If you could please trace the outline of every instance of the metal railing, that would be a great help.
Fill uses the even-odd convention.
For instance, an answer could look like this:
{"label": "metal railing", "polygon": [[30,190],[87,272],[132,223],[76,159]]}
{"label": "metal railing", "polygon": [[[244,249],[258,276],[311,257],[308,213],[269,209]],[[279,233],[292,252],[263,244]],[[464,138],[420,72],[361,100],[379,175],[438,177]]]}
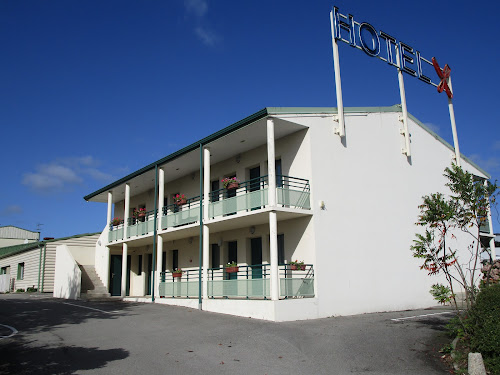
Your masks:
{"label": "metal railing", "polygon": [[[239,265],[236,272],[227,272],[227,268],[208,268],[208,298],[242,299],[270,299],[270,264],[258,264],[256,265]],[[304,265],[304,269],[292,270],[290,265],[282,263],[279,267],[280,299],[314,297],[314,269],[312,264]],[[197,298],[199,290],[199,269],[191,269],[183,271],[181,278],[174,277],[171,271],[161,272],[160,277],[159,297],[166,297]]]}
{"label": "metal railing", "polygon": [[200,196],[196,196],[191,198],[187,199],[185,204],[179,205],[175,203],[170,205],[162,207],[161,229],[164,229],[186,225],[198,222],[200,219]]}
{"label": "metal railing", "polygon": [[[238,187],[233,189],[220,189],[210,192],[209,217],[212,218],[231,215],[243,211],[251,211],[260,209],[268,204],[268,175],[238,183]],[[277,204],[286,207],[293,208],[310,209],[310,187],[308,179],[280,175],[276,175],[276,182]],[[181,205],[174,203],[160,208],[161,215],[158,219],[160,223],[160,229],[174,228],[199,222],[200,218],[200,205],[202,201],[199,195],[188,199]],[[128,218],[126,234],[124,223],[115,226],[109,223],[109,242],[121,240],[135,236],[145,235],[154,231],[154,217],[157,211],[151,210],[140,216]]]}
{"label": "metal railing", "polygon": [[174,277],[175,272],[167,271],[160,273],[159,294],[160,298],[166,297],[179,298],[198,298],[199,294],[199,269],[192,269],[188,270],[183,270],[181,277]]}

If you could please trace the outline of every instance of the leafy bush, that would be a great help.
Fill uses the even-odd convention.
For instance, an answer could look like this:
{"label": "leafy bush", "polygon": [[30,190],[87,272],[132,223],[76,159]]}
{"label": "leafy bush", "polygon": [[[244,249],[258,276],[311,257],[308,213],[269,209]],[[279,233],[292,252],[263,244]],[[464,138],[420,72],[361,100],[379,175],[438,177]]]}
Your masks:
{"label": "leafy bush", "polygon": [[500,284],[496,284],[482,289],[477,298],[476,302],[467,317],[467,330],[470,330],[470,347],[473,352],[481,352],[486,366],[492,374],[500,374],[500,356],[497,354],[500,353]]}
{"label": "leafy bush", "polygon": [[439,303],[443,304],[451,302],[452,296],[451,289],[448,287],[441,284],[433,284],[431,288],[430,292],[434,299],[438,301]]}
{"label": "leafy bush", "polygon": [[26,290],[26,292],[37,292],[37,288],[33,287],[28,287]]}
{"label": "leafy bush", "polygon": [[17,293],[21,293],[25,292],[25,289],[21,288],[20,288],[16,290]]}

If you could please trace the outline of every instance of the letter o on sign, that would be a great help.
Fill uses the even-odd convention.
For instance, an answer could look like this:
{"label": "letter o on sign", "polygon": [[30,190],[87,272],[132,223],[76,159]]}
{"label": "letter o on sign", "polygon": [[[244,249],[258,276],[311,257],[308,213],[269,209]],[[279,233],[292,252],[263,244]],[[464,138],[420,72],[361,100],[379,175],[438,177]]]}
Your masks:
{"label": "letter o on sign", "polygon": [[[380,52],[380,41],[377,33],[373,26],[365,22],[360,24],[359,29],[359,37],[362,49],[370,56],[378,56]],[[371,36],[371,41],[370,45],[366,45],[363,35],[366,35],[367,31]],[[366,32],[362,32],[365,31],[366,29]]]}

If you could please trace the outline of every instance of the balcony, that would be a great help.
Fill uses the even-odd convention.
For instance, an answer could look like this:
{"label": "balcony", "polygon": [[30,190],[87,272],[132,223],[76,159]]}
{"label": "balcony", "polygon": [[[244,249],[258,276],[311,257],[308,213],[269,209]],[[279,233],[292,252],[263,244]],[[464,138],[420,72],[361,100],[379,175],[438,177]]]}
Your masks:
{"label": "balcony", "polygon": [[[270,299],[270,265],[266,264],[238,266],[237,272],[230,273],[221,268],[213,268],[208,270],[208,298],[237,299]],[[305,265],[304,269],[294,270],[288,265],[284,264],[279,266],[280,299],[314,297],[314,270],[313,265]],[[181,278],[173,277],[171,272],[163,272],[160,276],[159,292],[160,298],[199,298],[199,269],[184,270]]]}
{"label": "balcony", "polygon": [[[242,182],[235,189],[221,189],[210,192],[209,213],[209,220],[226,217],[237,213],[257,211],[268,205],[268,176],[263,176],[258,178]],[[310,210],[310,186],[308,180],[295,177],[278,175],[276,181],[277,206],[285,208]],[[189,198],[183,205],[173,204],[161,208],[160,231],[200,222],[200,196]],[[121,241],[136,236],[152,234],[154,230],[155,210],[146,212],[142,217],[128,219],[127,233],[125,236],[125,227],[123,223],[116,225],[110,224],[108,238],[109,242]]]}

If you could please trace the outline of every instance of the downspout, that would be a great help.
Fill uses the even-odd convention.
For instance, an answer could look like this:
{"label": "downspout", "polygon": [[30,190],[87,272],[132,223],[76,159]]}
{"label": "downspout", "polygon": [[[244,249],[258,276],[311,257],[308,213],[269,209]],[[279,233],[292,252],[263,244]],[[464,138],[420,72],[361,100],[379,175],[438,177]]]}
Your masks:
{"label": "downspout", "polygon": [[[199,292],[198,303],[198,309],[202,311],[202,261],[203,239],[203,206],[202,202],[203,194],[203,146],[201,142],[200,144],[200,202],[199,206],[200,210],[199,215],[200,215],[199,236],[199,277],[198,288]],[[209,204],[206,201],[205,204]]]}
{"label": "downspout", "polygon": [[44,290],[44,286],[45,272],[46,254],[46,249],[47,245],[45,242],[44,247],[43,261],[42,276],[41,288],[40,292],[43,292]]}
{"label": "downspout", "polygon": [[156,263],[157,243],[156,245],[157,239],[157,222],[158,208],[157,210],[158,202],[158,166],[159,165],[155,164],[155,187],[154,210],[154,225],[153,248],[153,259],[152,264],[153,262],[152,277],[152,302],[156,301],[155,300],[155,288],[156,282],[155,277]]}
{"label": "downspout", "polygon": [[40,278],[41,274],[42,254],[42,246],[43,245],[39,244],[40,253],[39,260],[38,281],[37,290],[39,293],[40,291]]}

